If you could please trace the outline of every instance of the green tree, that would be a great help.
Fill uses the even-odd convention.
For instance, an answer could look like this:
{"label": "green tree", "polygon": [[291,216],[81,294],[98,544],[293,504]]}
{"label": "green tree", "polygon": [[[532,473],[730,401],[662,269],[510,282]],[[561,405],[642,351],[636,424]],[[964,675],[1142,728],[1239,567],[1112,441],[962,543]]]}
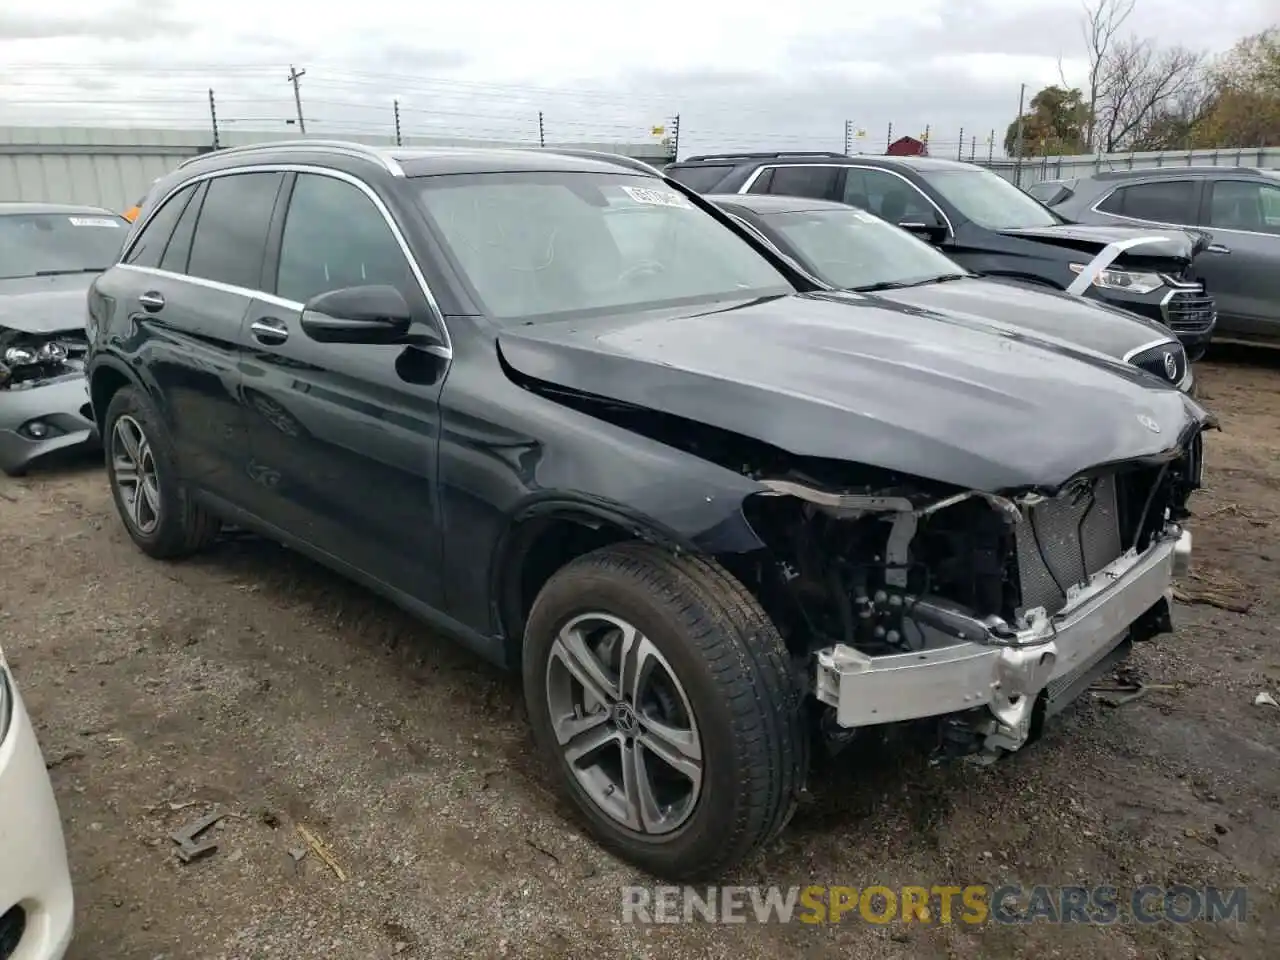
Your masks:
{"label": "green tree", "polygon": [[[1022,115],[1022,156],[1049,156],[1075,154],[1085,152],[1085,131],[1089,111],[1083,100],[1081,89],[1050,85],[1035,94],[1030,101],[1030,110]],[[1016,155],[1019,123],[1017,118],[1008,126],[1004,142],[1006,154],[1010,156]]]}
{"label": "green tree", "polygon": [[1210,75],[1211,92],[1203,115],[1194,126],[1195,145],[1206,148],[1280,145],[1280,27],[1274,27],[1242,39],[1211,68]]}

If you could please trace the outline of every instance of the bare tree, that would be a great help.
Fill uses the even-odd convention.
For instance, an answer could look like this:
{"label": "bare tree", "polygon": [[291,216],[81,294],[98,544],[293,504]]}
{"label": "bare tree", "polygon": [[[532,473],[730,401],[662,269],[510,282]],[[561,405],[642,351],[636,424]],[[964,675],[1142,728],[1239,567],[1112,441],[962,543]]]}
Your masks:
{"label": "bare tree", "polygon": [[1096,128],[1100,102],[1112,84],[1111,72],[1113,68],[1112,54],[1118,32],[1134,10],[1136,0],[1097,0],[1091,5],[1086,1],[1083,31],[1089,59],[1089,74],[1085,92],[1088,117],[1086,132],[1086,144],[1091,151],[1097,149]]}
{"label": "bare tree", "polygon": [[1164,117],[1186,97],[1193,96],[1202,79],[1203,54],[1180,47],[1159,49],[1147,39],[1130,38],[1111,44],[1104,59],[1103,81],[1093,113],[1095,148],[1103,152],[1111,152],[1129,147],[1143,140],[1153,125]]}

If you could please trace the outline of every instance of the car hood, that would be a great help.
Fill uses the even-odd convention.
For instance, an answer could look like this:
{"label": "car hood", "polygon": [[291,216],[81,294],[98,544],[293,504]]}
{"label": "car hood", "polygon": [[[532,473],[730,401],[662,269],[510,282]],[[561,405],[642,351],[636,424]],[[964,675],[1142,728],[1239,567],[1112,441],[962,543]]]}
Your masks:
{"label": "car hood", "polygon": [[1155,456],[1175,447],[1186,432],[1210,416],[1191,399],[1127,364],[986,324],[855,295],[809,293],[691,314],[647,314],[597,320],[551,322],[506,329],[497,336],[502,359],[521,378],[670,414],[757,439],[795,455],[869,465],[984,492],[1057,488],[1082,471],[1109,463]]}
{"label": "car hood", "polygon": [[916,308],[954,315],[991,324],[1007,330],[1028,332],[1043,338],[1062,339],[1122,360],[1132,350],[1166,340],[1175,343],[1176,337],[1160,323],[1098,301],[1011,282],[977,278],[951,281],[876,293],[878,297]]}
{"label": "car hood", "polygon": [[1153,257],[1165,257],[1178,262],[1183,267],[1190,263],[1194,256],[1208,246],[1209,238],[1198,231],[1188,231],[1177,228],[1156,226],[1136,228],[1071,224],[1001,230],[1002,234],[1094,253],[1111,243],[1142,237],[1160,237],[1161,241],[1134,247],[1134,256]]}
{"label": "car hood", "polygon": [[8,328],[26,333],[41,334],[83,329],[86,321],[87,305],[87,292],[96,274],[81,273],[59,276],[0,279],[0,328]]}

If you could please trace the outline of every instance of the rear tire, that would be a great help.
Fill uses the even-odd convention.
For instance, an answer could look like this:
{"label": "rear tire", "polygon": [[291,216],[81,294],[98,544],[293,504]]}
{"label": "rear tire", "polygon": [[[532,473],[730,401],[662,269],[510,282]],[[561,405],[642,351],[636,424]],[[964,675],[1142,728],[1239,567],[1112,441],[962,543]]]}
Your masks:
{"label": "rear tire", "polygon": [[[785,646],[770,620],[744,586],[714,561],[668,552],[648,544],[632,543],[605,547],[576,559],[552,576],[537,597],[528,620],[523,651],[524,689],[535,739],[555,770],[557,784],[582,814],[592,835],[617,856],[665,880],[689,881],[720,876],[776,836],[793,814],[808,768],[808,737],[802,718],[802,699]],[[598,740],[598,749],[577,754],[589,738]]]}
{"label": "rear tire", "polygon": [[123,387],[112,396],[104,417],[103,446],[109,480],[116,506],[127,532],[136,545],[152,558],[175,559],[194,554],[211,544],[220,531],[221,522],[194,501],[179,477],[172,442],[160,416],[146,395],[132,387]]}

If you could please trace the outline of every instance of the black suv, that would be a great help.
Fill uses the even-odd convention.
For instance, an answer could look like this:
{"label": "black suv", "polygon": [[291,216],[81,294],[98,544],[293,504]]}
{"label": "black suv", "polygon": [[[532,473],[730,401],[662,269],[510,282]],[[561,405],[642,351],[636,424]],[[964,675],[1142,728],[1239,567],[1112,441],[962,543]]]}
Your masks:
{"label": "black suv", "polygon": [[663,877],[715,876],[783,829],[804,789],[811,737],[842,744],[852,731],[898,720],[930,723],[951,751],[994,757],[1030,742],[1051,715],[1136,642],[1170,630],[1167,590],[1189,551],[1185,499],[1199,481],[1200,431],[1212,421],[1195,400],[1135,368],[1092,351],[922,309],[826,290],[702,198],[640,163],[615,157],[547,151],[395,150],[304,140],[223,151],[192,160],[156,185],[117,264],[95,280],[87,298],[91,405],[104,437],[110,486],[127,533],[147,555],[175,559],[211,544],[225,520],[275,538],[372,587],[497,663],[521,670],[532,728],[560,783],[596,835],[617,853]]}
{"label": "black suv", "polygon": [[782,194],[845,202],[926,237],[953,260],[972,272],[1081,292],[1166,324],[1181,339],[1193,361],[1202,355],[1216,323],[1215,303],[1195,269],[1210,238],[1192,230],[1076,225],[989,170],[973,164],[931,158],[805,153],[751,153],[696,156],[666,167],[667,175],[704,194]]}

